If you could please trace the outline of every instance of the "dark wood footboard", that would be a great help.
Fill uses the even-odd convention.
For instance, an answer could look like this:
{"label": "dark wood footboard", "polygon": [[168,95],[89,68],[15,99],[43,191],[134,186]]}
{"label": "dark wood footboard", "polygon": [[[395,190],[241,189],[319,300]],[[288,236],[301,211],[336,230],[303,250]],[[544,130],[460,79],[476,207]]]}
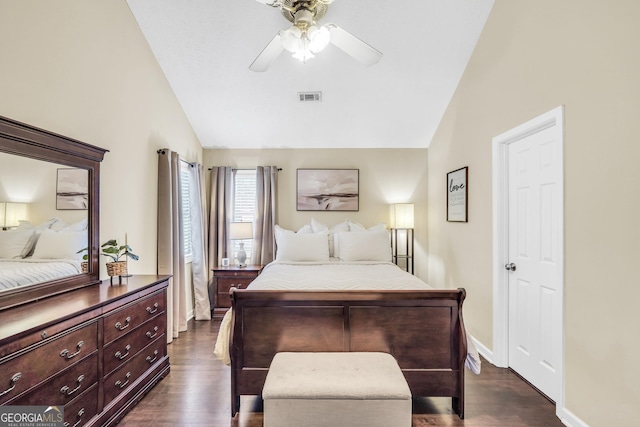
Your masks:
{"label": "dark wood footboard", "polygon": [[271,290],[265,291],[241,290],[234,289],[231,294],[233,313],[231,337],[231,375],[232,417],[239,411],[240,395],[261,395],[269,365],[277,352],[361,352],[378,351],[392,354],[397,359],[414,396],[438,396],[451,397],[453,409],[462,419],[464,415],[464,364],[467,344],[462,315],[462,306],[466,290],[382,291],[330,291],[306,292]]}

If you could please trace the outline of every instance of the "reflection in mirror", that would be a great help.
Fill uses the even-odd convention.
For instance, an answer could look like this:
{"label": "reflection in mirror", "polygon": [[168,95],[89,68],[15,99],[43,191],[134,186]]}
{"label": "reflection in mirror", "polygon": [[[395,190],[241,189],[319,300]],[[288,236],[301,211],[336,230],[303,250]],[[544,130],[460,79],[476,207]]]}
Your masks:
{"label": "reflection in mirror", "polygon": [[0,292],[16,288],[81,274],[83,270],[83,256],[88,245],[88,170],[0,152]]}

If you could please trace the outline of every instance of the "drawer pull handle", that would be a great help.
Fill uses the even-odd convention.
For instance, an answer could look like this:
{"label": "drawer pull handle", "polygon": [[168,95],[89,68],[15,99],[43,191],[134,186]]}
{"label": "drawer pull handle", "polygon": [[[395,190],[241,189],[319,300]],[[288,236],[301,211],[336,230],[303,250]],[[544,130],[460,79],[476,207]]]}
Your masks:
{"label": "drawer pull handle", "polygon": [[80,375],[77,380],[78,384],[78,385],[75,389],[71,390],[69,386],[63,386],[60,390],[61,393],[67,395],[65,396],[70,396],[80,389],[82,385],[82,381],[83,381],[85,377],[84,375]]}
{"label": "drawer pull handle", "polygon": [[121,322],[117,322],[114,327],[120,331],[121,331],[129,327],[130,326],[131,318],[132,317],[128,317],[125,319],[125,323],[124,326]]}
{"label": "drawer pull handle", "polygon": [[21,379],[22,374],[23,373],[19,372],[12,376],[10,383],[10,387],[6,390],[0,393],[0,397],[12,391],[15,387],[17,382]]}
{"label": "drawer pull handle", "polygon": [[146,310],[149,314],[153,314],[157,312],[158,310],[158,303],[155,303],[153,306],[153,308],[148,306],[146,309]]}
{"label": "drawer pull handle", "polygon": [[125,376],[126,379],[123,383],[121,380],[118,380],[115,384],[115,386],[121,388],[119,389],[123,389],[129,382],[130,376],[131,378],[131,372],[127,372],[127,373]]}
{"label": "drawer pull handle", "polygon": [[155,350],[153,354],[153,358],[151,355],[146,357],[146,361],[150,363],[151,364],[155,362],[157,360],[158,350]]}
{"label": "drawer pull handle", "polygon": [[84,345],[84,341],[79,341],[76,347],[77,351],[74,353],[70,353],[70,351],[66,349],[65,348],[62,352],[61,350],[60,356],[68,360],[73,358],[79,354],[80,354],[82,346]]}
{"label": "drawer pull handle", "polygon": [[[83,416],[85,412],[85,408],[81,408],[78,413],[77,415],[78,421],[71,427],[78,427],[82,422],[82,416]],[[71,425],[67,422],[64,422],[64,427],[68,427]]]}
{"label": "drawer pull handle", "polygon": [[154,338],[158,335],[157,332],[158,330],[158,326],[155,326],[153,329],[154,334],[150,331],[147,332],[146,335],[149,339],[153,339]]}
{"label": "drawer pull handle", "polygon": [[123,360],[125,358],[129,355],[129,351],[131,348],[130,344],[129,346],[128,344],[125,348],[126,353],[123,354],[121,351],[117,351],[114,356],[119,360]]}

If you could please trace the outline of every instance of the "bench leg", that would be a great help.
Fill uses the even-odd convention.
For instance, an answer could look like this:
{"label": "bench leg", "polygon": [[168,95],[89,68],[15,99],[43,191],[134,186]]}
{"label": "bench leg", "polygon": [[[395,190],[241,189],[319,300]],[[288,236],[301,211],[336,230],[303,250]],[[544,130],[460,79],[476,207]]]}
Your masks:
{"label": "bench leg", "polygon": [[452,409],[455,413],[459,415],[460,419],[464,419],[464,399],[459,398],[455,397],[452,397]]}
{"label": "bench leg", "polygon": [[232,395],[231,400],[231,417],[233,418],[239,412],[240,406],[240,396],[236,396]]}

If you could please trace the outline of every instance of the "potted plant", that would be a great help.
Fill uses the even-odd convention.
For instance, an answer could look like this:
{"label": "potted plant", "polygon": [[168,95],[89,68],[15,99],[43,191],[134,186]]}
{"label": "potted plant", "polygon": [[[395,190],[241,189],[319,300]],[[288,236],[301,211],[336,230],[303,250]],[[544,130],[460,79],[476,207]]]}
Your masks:
{"label": "potted plant", "polygon": [[116,239],[112,239],[101,245],[101,255],[107,256],[113,260],[112,262],[106,262],[107,272],[109,276],[123,276],[127,275],[127,265],[126,261],[121,261],[121,257],[128,257],[134,260],[138,260],[140,257],[131,252],[131,248],[128,244],[122,245],[118,245]]}
{"label": "potted plant", "polygon": [[83,253],[81,267],[82,273],[88,273],[88,247],[86,247],[76,252],[78,254]]}

